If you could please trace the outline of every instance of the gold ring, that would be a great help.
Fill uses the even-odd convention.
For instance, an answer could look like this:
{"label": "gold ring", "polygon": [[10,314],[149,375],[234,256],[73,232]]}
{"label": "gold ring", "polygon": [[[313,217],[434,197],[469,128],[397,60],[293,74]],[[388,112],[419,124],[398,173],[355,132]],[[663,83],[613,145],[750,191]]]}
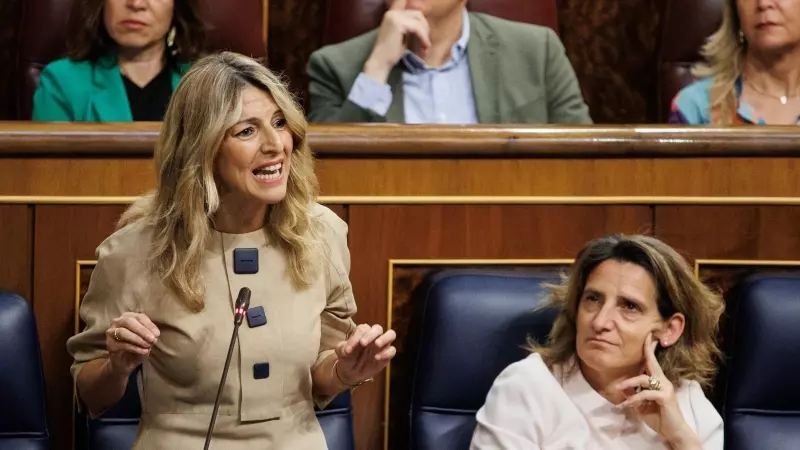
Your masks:
{"label": "gold ring", "polygon": [[119,328],[115,328],[113,335],[113,336],[116,341],[120,341],[120,339],[118,335]]}
{"label": "gold ring", "polygon": [[648,389],[657,391],[660,390],[661,386],[660,380],[654,376],[650,376],[648,380]]}

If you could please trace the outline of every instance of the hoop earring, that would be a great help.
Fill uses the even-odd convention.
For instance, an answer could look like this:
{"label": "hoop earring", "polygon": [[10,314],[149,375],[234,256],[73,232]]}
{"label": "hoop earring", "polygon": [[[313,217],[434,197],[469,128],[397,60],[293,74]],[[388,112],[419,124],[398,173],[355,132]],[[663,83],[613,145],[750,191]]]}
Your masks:
{"label": "hoop earring", "polygon": [[179,52],[175,47],[176,30],[175,26],[172,26],[169,31],[167,35],[166,40],[167,47],[173,57],[175,55]]}

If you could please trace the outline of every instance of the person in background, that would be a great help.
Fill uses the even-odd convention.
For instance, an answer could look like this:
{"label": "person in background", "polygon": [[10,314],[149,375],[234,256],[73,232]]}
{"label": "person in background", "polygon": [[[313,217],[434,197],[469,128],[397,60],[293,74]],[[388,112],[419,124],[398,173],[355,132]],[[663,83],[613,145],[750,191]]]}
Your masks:
{"label": "person in background", "polygon": [[466,124],[489,123],[592,123],[576,77],[557,34],[548,28],[505,20],[484,14],[467,12],[465,0],[387,0],[389,8],[377,29],[339,44],[324,47],[311,55],[308,65],[310,110],[309,119],[313,122],[380,122]]}
{"label": "person in background", "polygon": [[68,341],[67,348],[74,358],[72,370],[80,403],[95,418],[122,398],[132,373],[136,372],[143,411],[133,450],[201,449],[209,425],[233,327],[235,297],[244,286],[252,291],[247,322],[239,329],[238,342],[224,386],[211,448],[233,450],[277,449],[286,450],[325,449],[326,443],[313,406],[325,407],[338,393],[372,380],[395,355],[394,331],[352,322],[356,307],[349,278],[350,261],[346,223],[328,208],[316,203],[318,185],[307,137],[307,124],[300,108],[279,78],[253,59],[227,52],[202,58],[186,73],[171,99],[155,149],[157,188],[139,200],[122,217],[119,229],[98,247],[98,261],[79,311],[87,327]]}
{"label": "person in background", "polygon": [[723,421],[702,390],[710,385],[715,375],[715,359],[721,355],[715,341],[720,317],[724,309],[722,299],[698,281],[688,264],[676,251],[655,238],[643,236],[612,236],[591,241],[579,252],[567,278],[553,289],[550,299],[544,306],[560,310],[545,345],[532,344],[533,352],[529,357],[506,368],[495,381],[483,406],[477,414],[477,425],[471,445],[472,450],[529,449],[723,450]]}
{"label": "person in background", "polygon": [[680,91],[673,101],[669,122],[677,124],[707,124],[724,125],[747,124],[797,124],[800,120],[800,0],[725,0],[722,25],[709,39],[702,51],[705,61],[693,68],[692,74],[699,80]]}
{"label": "person in background", "polygon": [[75,0],[69,22],[68,57],[48,64],[42,72],[33,103],[33,121],[89,121],[96,122],[161,121],[172,93],[189,64],[203,53],[205,42],[205,29],[200,13],[200,0]]}

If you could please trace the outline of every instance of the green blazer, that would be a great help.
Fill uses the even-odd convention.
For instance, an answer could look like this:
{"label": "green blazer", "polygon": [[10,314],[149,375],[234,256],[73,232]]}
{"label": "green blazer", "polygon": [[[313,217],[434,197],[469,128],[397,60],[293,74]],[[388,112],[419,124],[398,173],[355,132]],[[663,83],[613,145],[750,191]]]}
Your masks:
{"label": "green blazer", "polygon": [[[527,123],[531,124],[562,123],[588,124],[592,122],[575,74],[557,34],[549,28],[510,21],[480,13],[469,13],[471,30],[467,48],[467,55],[479,123]],[[388,81],[393,93],[393,100],[385,118],[364,109],[347,100],[350,91],[372,50],[377,36],[377,29],[344,42],[319,49],[311,55],[308,66],[310,111],[309,120],[313,122],[404,122],[402,62],[398,64],[390,74]]]}
{"label": "green blazer", "polygon": [[[121,74],[114,55],[110,54],[100,58],[96,61],[73,61],[69,59],[61,59],[48,64],[41,73],[39,84],[34,94],[32,119],[38,121],[77,121],[100,122],[132,122],[132,114]],[[178,71],[172,71],[172,88],[175,89],[181,77],[188,70],[189,64],[181,64]]]}

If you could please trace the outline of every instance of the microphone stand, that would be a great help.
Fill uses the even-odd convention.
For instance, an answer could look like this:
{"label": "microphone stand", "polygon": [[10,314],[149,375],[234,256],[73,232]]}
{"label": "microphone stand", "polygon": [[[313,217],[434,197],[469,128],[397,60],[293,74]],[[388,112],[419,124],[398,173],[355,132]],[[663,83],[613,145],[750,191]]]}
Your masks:
{"label": "microphone stand", "polygon": [[204,450],[208,450],[210,445],[211,437],[214,428],[223,389],[227,376],[235,344],[238,334],[238,329],[241,323],[239,322],[234,324],[234,331],[229,346],[225,363],[214,406],[210,423],[205,440]]}
{"label": "microphone stand", "polygon": [[243,287],[239,292],[235,306],[234,317],[234,327],[223,370],[222,376],[216,397],[212,415],[206,437],[204,446],[204,450],[208,450],[210,443],[217,416],[222,393],[227,376],[234,348],[238,335],[238,331],[249,305],[251,293],[250,289]]}

